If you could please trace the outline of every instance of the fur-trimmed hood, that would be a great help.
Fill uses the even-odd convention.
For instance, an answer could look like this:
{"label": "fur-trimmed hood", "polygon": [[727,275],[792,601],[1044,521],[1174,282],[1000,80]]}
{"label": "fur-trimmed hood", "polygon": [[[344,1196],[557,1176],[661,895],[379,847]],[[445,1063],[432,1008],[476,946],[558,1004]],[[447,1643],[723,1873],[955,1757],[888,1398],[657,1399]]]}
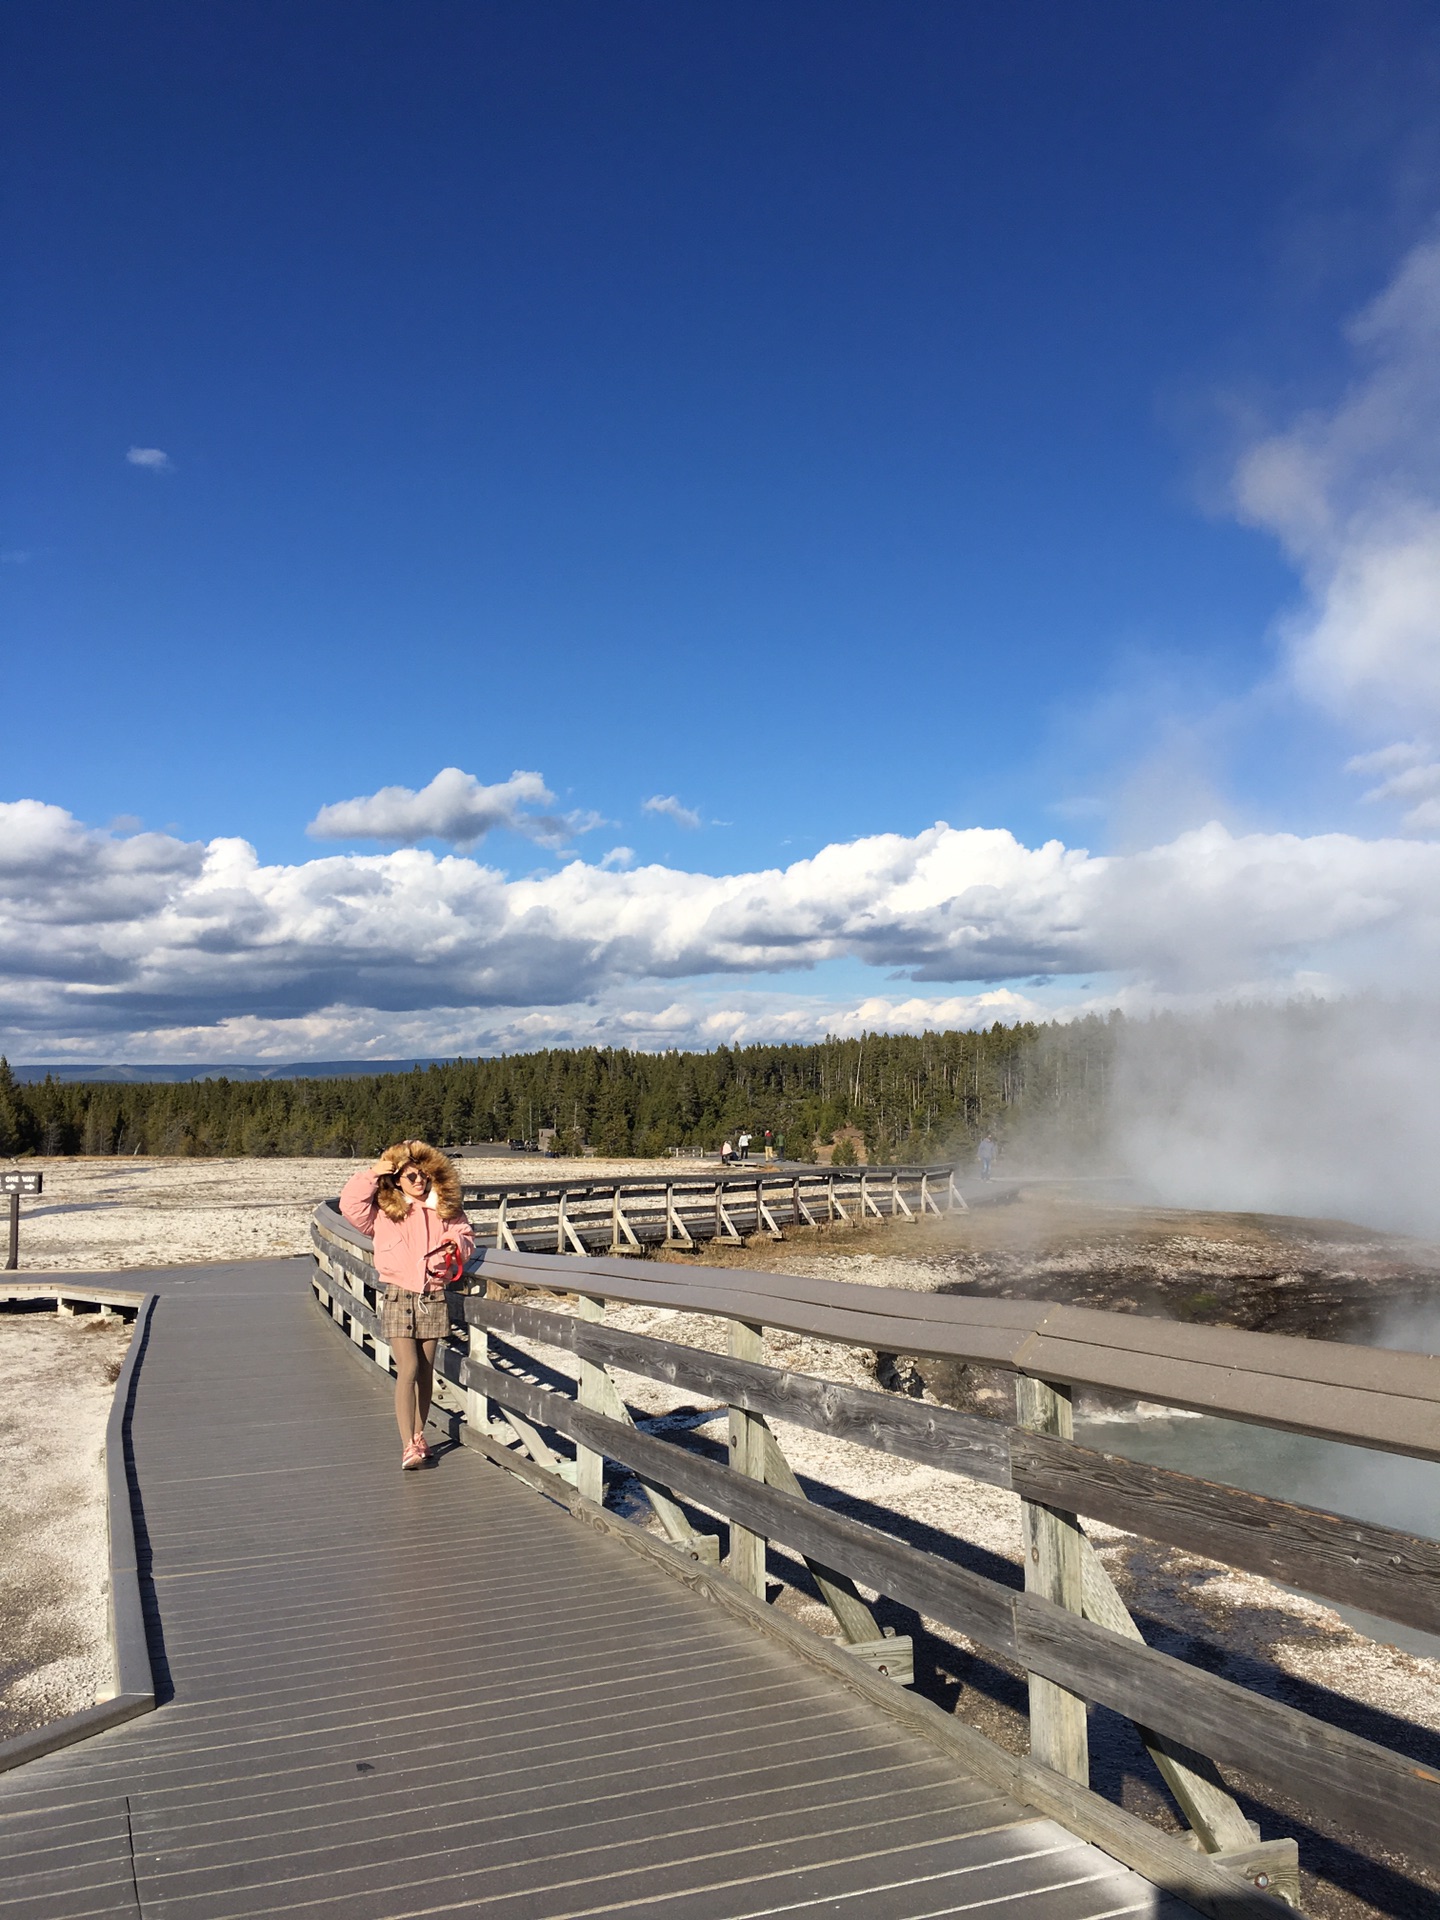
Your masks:
{"label": "fur-trimmed hood", "polygon": [[[392,1176],[408,1165],[415,1165],[430,1178],[431,1188],[424,1204],[433,1207],[442,1221],[454,1220],[463,1214],[461,1182],[453,1163],[437,1149],[422,1141],[408,1141],[391,1148],[381,1157],[391,1163]],[[404,1220],[411,1204],[407,1196],[387,1178],[383,1178],[375,1194],[375,1201],[380,1210],[397,1223]]]}

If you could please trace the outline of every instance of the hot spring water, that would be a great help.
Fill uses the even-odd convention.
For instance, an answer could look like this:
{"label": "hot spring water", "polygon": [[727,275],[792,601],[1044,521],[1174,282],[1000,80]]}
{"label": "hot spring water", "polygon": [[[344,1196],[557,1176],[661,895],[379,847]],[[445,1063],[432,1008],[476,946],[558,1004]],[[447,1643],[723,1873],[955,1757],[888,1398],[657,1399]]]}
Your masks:
{"label": "hot spring water", "polygon": [[[1440,1465],[1203,1415],[1166,1414],[1086,1414],[1076,1411],[1076,1440],[1093,1448],[1293,1502],[1312,1506],[1440,1540]],[[1440,1660],[1440,1637],[1356,1609],[1323,1600],[1366,1637]]]}

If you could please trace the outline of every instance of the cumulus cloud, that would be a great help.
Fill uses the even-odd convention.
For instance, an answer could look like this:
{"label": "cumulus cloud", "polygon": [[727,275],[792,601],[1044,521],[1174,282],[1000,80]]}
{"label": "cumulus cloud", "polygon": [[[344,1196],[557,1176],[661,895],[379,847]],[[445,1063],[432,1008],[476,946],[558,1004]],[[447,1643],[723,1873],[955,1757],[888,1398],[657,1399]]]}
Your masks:
{"label": "cumulus cloud", "polygon": [[676,796],[653,795],[642,802],[642,811],[670,818],[679,825],[688,829],[699,829],[702,820],[697,812],[683,805]]}
{"label": "cumulus cloud", "polygon": [[[147,1033],[208,1059],[207,1033],[287,1032],[286,1056],[304,1056],[303,1031],[323,1055],[348,1050],[344,1034],[389,1034],[386,1051],[426,1052],[481,1045],[536,1045],[581,1033],[636,1044],[706,1044],[732,1035],[977,1024],[1039,1016],[1048,1009],[1170,997],[1424,982],[1440,957],[1440,844],[1416,839],[1233,833],[1215,824],[1136,854],[1102,858],[1055,841],[1028,848],[1006,831],[937,825],[915,836],[880,835],[828,847],[783,869],[720,875],[572,860],[559,870],[515,879],[474,859],[413,848],[267,865],[239,838],[198,845],[153,832],[122,836],[85,827],[60,808],[24,800],[0,806],[0,1020],[16,1057],[46,1057],[49,1046],[115,1038],[133,1055]],[[897,993],[754,995],[753,978],[849,960],[912,983]],[[1103,973],[1105,991],[1076,990],[1072,984]]]}
{"label": "cumulus cloud", "polygon": [[131,446],[127,451],[126,459],[129,464],[156,473],[168,473],[174,470],[172,461],[166,452],[158,448],[150,447]]}
{"label": "cumulus cloud", "polygon": [[1348,331],[1357,361],[1356,377],[1337,406],[1305,412],[1287,428],[1252,445],[1238,465],[1233,486],[1241,517],[1278,535],[1304,577],[1309,605],[1287,630],[1292,671],[1304,691],[1336,711],[1440,711],[1440,238],[1414,248],[1387,289],[1355,318]]}
{"label": "cumulus cloud", "polygon": [[342,840],[375,840],[413,846],[427,839],[440,839],[467,851],[492,831],[503,827],[551,847],[603,823],[595,814],[561,816],[527,810],[552,807],[555,799],[540,773],[516,770],[507,781],[487,786],[457,767],[446,767],[419,791],[400,786],[385,787],[372,794],[326,805],[307,826],[306,832],[316,838]]}

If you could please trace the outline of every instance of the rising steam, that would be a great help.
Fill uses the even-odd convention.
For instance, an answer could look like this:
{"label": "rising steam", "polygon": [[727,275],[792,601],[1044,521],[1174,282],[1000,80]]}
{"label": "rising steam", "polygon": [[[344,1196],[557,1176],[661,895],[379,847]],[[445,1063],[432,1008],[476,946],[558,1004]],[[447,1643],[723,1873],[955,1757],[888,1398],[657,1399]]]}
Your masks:
{"label": "rising steam", "polygon": [[1119,1161],[1151,1185],[1163,1204],[1340,1218],[1385,1230],[1440,1236],[1440,1004],[1360,999],[1219,1010],[1202,1018],[1162,1018],[1132,1025],[1120,1042],[1111,1102],[1113,1144]]}

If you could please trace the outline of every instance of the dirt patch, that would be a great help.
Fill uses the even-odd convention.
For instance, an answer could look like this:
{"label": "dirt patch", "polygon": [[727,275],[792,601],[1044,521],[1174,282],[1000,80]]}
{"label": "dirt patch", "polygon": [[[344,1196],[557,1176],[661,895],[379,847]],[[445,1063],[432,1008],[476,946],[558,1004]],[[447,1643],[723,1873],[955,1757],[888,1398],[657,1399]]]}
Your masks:
{"label": "dirt patch", "polygon": [[117,1375],[130,1339],[130,1327],[95,1317],[63,1319],[49,1313],[0,1313],[0,1532],[6,1547],[0,1570],[0,1740],[89,1706],[112,1679],[107,1630],[108,1557],[103,1444]]}

